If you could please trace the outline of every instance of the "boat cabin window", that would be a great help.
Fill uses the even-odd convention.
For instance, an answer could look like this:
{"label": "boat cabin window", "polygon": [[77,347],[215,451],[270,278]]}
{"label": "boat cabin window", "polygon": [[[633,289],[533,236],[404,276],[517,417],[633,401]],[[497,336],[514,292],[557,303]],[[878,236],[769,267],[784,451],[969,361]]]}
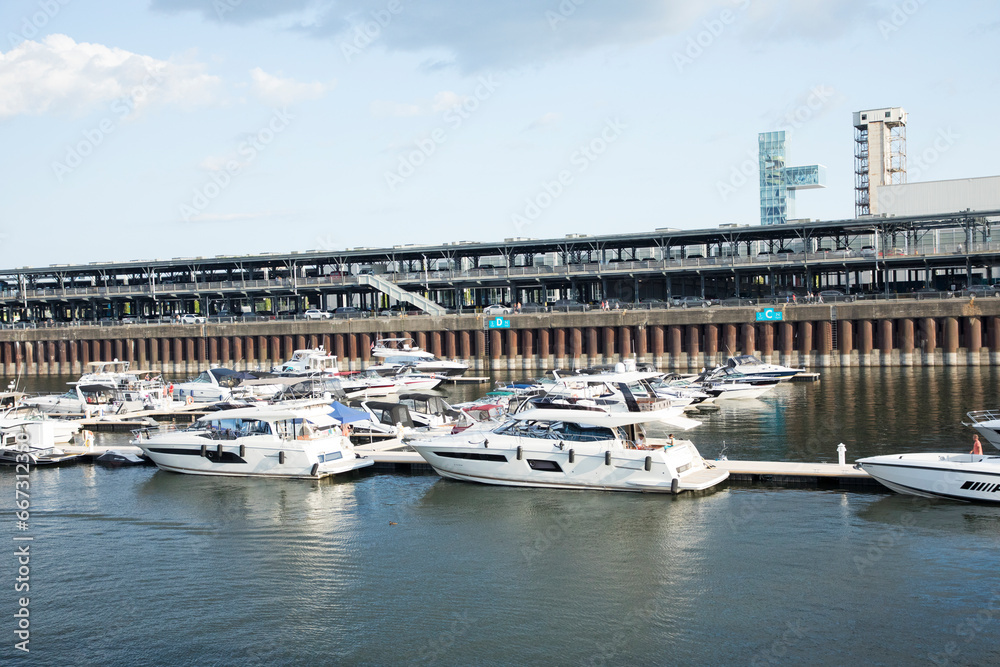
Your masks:
{"label": "boat cabin window", "polygon": [[515,420],[507,423],[495,430],[496,433],[522,437],[580,442],[615,440],[615,432],[610,428],[599,426],[593,426],[568,422],[555,422],[524,420]]}
{"label": "boat cabin window", "polygon": [[213,381],[212,377],[206,370],[198,375],[195,379],[190,382],[195,383],[208,383],[212,385]]}
{"label": "boat cabin window", "polygon": [[307,439],[313,436],[314,432],[314,428],[309,424],[307,420],[300,418],[292,418],[294,419],[281,420],[274,423],[278,436],[283,440]]}

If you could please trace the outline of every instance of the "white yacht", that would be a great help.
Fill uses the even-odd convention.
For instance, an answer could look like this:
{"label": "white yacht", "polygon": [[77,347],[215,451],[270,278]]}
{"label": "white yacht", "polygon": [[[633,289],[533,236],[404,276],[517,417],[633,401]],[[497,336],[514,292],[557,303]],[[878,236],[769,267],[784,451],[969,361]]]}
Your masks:
{"label": "white yacht", "polygon": [[753,355],[740,355],[727,358],[727,366],[735,371],[744,375],[767,377],[783,380],[787,380],[796,375],[805,371],[801,368],[797,369],[774,364],[765,363],[759,358]]}
{"label": "white yacht", "polygon": [[272,368],[272,373],[291,376],[325,374],[332,375],[338,375],[337,356],[328,354],[322,345],[316,348],[295,350],[291,358],[282,364]]}
{"label": "white yacht", "polygon": [[172,383],[174,399],[186,402],[190,398],[191,402],[199,403],[206,402],[211,403],[232,400],[238,394],[245,396],[252,393],[266,396],[280,389],[281,383],[268,380],[262,383],[255,383],[252,390],[234,391],[246,382],[256,378],[252,374],[219,367],[214,367],[200,373],[196,378],[183,383]]}
{"label": "white yacht", "polygon": [[0,426],[0,464],[15,465],[19,464],[40,465],[61,463],[79,458],[80,454],[76,453],[71,454],[56,446],[56,423],[52,420],[23,420],[9,419]]}
{"label": "white yacht", "polygon": [[643,425],[660,419],[656,411],[611,412],[598,408],[564,406],[523,410],[502,425],[489,431],[472,430],[425,440],[414,440],[410,444],[440,475],[454,479],[500,485],[571,489],[585,489],[671,493],[704,490],[719,484],[728,477],[728,471],[715,468],[701,457],[694,445],[687,441],[668,442],[645,436]]}
{"label": "white yacht", "polygon": [[461,376],[468,368],[467,364],[439,359],[432,354],[414,345],[413,338],[381,338],[376,341],[372,348],[372,355],[381,363],[369,367],[382,375],[393,374],[402,366],[411,365],[418,371],[424,373],[432,373],[450,376]]}
{"label": "white yacht", "polygon": [[967,412],[967,416],[971,423],[967,423],[963,422],[963,425],[969,426],[976,430],[984,439],[996,448],[1000,450],[1000,410],[983,410]]}
{"label": "white yacht", "polygon": [[251,407],[212,413],[196,421],[190,428],[146,437],[139,430],[133,443],[161,469],[181,473],[205,475],[243,476],[316,479],[372,465],[372,460],[358,457],[349,439],[342,431],[340,422],[327,414],[313,409],[261,408]]}
{"label": "white yacht", "polygon": [[900,493],[925,497],[994,503],[1000,503],[1000,456],[993,456],[951,453],[915,453],[917,454],[886,455],[858,459],[857,465],[886,487]]}
{"label": "white yacht", "polygon": [[90,412],[106,412],[123,413],[164,406],[167,400],[164,384],[158,371],[129,370],[129,362],[116,360],[109,362],[90,362],[90,371],[71,384],[73,388],[64,394],[43,396],[24,399],[22,404],[48,414],[82,414]]}

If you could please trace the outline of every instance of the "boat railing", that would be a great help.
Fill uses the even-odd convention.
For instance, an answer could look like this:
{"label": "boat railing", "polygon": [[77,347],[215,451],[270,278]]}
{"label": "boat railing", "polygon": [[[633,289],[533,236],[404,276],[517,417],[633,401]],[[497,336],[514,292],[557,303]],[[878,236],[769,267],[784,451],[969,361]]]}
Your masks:
{"label": "boat railing", "polygon": [[1000,420],[1000,410],[982,410],[978,411],[971,411],[967,413],[967,417],[971,420],[973,424],[978,424],[987,421]]}

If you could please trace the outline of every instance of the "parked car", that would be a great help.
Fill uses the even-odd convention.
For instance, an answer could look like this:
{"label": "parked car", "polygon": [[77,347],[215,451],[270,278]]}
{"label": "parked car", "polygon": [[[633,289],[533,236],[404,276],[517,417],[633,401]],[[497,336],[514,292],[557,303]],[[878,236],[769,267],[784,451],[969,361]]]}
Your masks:
{"label": "parked car", "polygon": [[512,308],[498,304],[493,304],[486,306],[483,310],[483,315],[500,315],[509,314],[513,312]]}
{"label": "parked car", "polygon": [[818,293],[823,302],[847,302],[854,301],[856,297],[846,294],[840,290],[823,290]]}
{"label": "parked car", "polygon": [[521,313],[532,313],[545,312],[548,310],[546,306],[542,304],[530,302],[522,303]]}
{"label": "parked car", "polygon": [[973,285],[965,288],[960,291],[960,295],[964,296],[987,297],[1000,297],[1000,286],[994,285]]}
{"label": "parked car", "polygon": [[918,300],[940,298],[947,298],[953,296],[953,293],[946,291],[942,291],[932,287],[925,286],[917,289],[912,292],[913,297]]}
{"label": "parked car", "polygon": [[671,305],[675,307],[687,308],[696,307],[706,308],[711,305],[709,301],[699,296],[690,295],[686,296],[676,297],[672,299]]}
{"label": "parked car", "polygon": [[308,309],[302,315],[307,319],[329,319],[332,317],[329,312],[317,309]]}
{"label": "parked car", "polygon": [[180,316],[179,320],[181,324],[204,324],[206,321],[206,317],[194,314],[184,314]]}
{"label": "parked car", "polygon": [[860,256],[865,257],[876,257],[876,252],[874,247],[870,245],[867,245],[862,247],[860,251]]}
{"label": "parked car", "polygon": [[665,300],[654,298],[644,299],[640,300],[638,307],[642,309],[655,309],[666,308],[670,305]]}
{"label": "parked car", "polygon": [[562,299],[555,301],[552,305],[552,311],[586,311],[590,309],[588,305],[572,299]]}
{"label": "parked car", "polygon": [[360,316],[361,312],[358,308],[351,306],[344,307],[338,307],[334,312],[335,315],[342,318],[355,317]]}

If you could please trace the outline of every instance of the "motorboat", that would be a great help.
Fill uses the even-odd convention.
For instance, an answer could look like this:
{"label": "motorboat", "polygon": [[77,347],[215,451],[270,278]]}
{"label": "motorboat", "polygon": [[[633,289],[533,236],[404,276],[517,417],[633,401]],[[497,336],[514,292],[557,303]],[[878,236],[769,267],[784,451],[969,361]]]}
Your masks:
{"label": "motorboat", "polygon": [[967,412],[967,416],[970,420],[970,423],[963,422],[963,425],[970,426],[975,430],[988,442],[998,449],[1000,449],[1000,410],[983,410]]}
{"label": "motorboat", "polygon": [[174,398],[179,401],[198,403],[212,403],[240,398],[267,397],[280,389],[281,384],[269,378],[260,383],[257,374],[220,367],[212,367],[188,382],[172,384]]}
{"label": "motorboat", "polygon": [[179,473],[211,475],[317,479],[354,470],[372,465],[373,460],[358,457],[340,421],[323,411],[293,409],[277,406],[243,408],[212,413],[197,420],[187,429],[149,436],[138,430],[132,444],[137,446],[161,469]]}
{"label": "motorboat", "polygon": [[316,348],[295,350],[289,360],[272,368],[272,373],[287,376],[299,376],[323,374],[336,375],[339,371],[337,364],[337,357],[328,353],[322,345]]}
{"label": "motorboat", "polygon": [[886,487],[900,493],[925,497],[977,502],[1000,503],[1000,456],[953,453],[946,452],[885,455],[865,458],[857,460],[858,466]]}
{"label": "motorboat", "polygon": [[669,442],[663,439],[646,437],[645,425],[659,420],[659,411],[610,412],[599,407],[567,406],[532,408],[517,413],[500,426],[488,431],[471,429],[457,434],[411,441],[410,445],[441,475],[452,479],[499,485],[570,489],[587,489],[644,492],[676,493],[709,489],[725,480],[729,473],[714,467],[702,458],[690,441]]}
{"label": "motorboat", "polygon": [[140,450],[138,453],[125,450],[109,450],[94,459],[94,463],[101,465],[112,467],[119,467],[137,465],[143,465],[147,463],[147,459],[142,456]]}
{"label": "motorboat", "polygon": [[126,413],[164,406],[168,400],[163,381],[158,371],[132,370],[128,361],[115,360],[108,362],[91,362],[89,371],[71,384],[73,388],[63,394],[42,396],[24,399],[22,405],[33,407],[46,414]]}
{"label": "motorboat", "polygon": [[766,363],[754,355],[740,355],[728,357],[726,367],[744,375],[770,377],[781,381],[788,380],[801,373],[805,372],[805,369]]}
{"label": "motorboat", "polygon": [[27,406],[20,406],[11,408],[0,413],[0,427],[11,426],[16,426],[27,421],[34,422],[43,421],[50,424],[53,444],[69,444],[80,431],[81,427],[79,422],[61,419],[55,419],[33,407]]}
{"label": "motorboat", "polygon": [[72,461],[80,457],[80,453],[69,453],[58,447],[54,441],[54,426],[52,420],[24,420],[19,423],[15,420],[9,420],[15,423],[8,423],[0,427],[0,464],[15,465],[21,464],[36,465],[50,465]]}
{"label": "motorboat", "polygon": [[382,375],[394,374],[400,366],[411,365],[418,371],[424,373],[431,373],[449,376],[459,376],[465,373],[469,366],[463,363],[439,359],[432,354],[414,345],[413,338],[380,338],[372,345],[372,355],[381,363],[368,367]]}

